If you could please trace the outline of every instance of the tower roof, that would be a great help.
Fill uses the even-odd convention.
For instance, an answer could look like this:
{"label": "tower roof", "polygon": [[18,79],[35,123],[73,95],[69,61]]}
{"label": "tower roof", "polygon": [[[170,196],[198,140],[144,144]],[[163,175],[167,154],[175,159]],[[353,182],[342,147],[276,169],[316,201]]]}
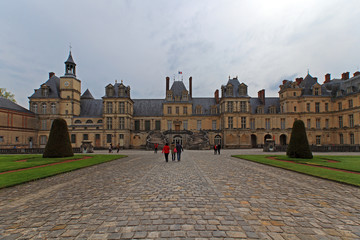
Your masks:
{"label": "tower roof", "polygon": [[175,97],[176,96],[182,96],[182,92],[187,90],[183,82],[181,81],[174,81],[172,86],[170,90],[172,90]]}
{"label": "tower roof", "polygon": [[81,97],[81,99],[94,99],[94,98],[88,88],[83,94]]}
{"label": "tower roof", "polygon": [[74,61],[70,50],[68,58],[65,63],[71,63],[75,65],[76,65]]}

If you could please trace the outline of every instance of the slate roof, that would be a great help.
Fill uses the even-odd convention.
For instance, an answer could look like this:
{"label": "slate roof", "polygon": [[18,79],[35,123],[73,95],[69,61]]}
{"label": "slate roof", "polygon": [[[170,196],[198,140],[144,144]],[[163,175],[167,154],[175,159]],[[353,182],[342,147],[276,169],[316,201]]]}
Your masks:
{"label": "slate roof", "polygon": [[187,90],[183,82],[181,81],[174,81],[171,88],[169,89],[173,91],[173,96],[180,96],[181,98],[183,90],[184,91],[188,91]]}
{"label": "slate roof", "polygon": [[133,107],[134,109],[134,116],[163,116],[163,103],[166,101],[163,99],[132,99],[134,103]]}
{"label": "slate roof", "polygon": [[94,99],[94,98],[88,88],[83,94],[81,97],[81,99]]}
{"label": "slate roof", "polygon": [[256,110],[258,106],[264,106],[264,114],[268,114],[269,112],[269,107],[272,106],[276,106],[276,112],[279,113],[280,111],[280,99],[277,97],[267,97],[269,98],[265,98],[265,106],[262,104],[260,99],[258,98],[251,98],[250,100],[251,112],[252,114],[256,114]]}
{"label": "slate roof", "polygon": [[[241,84],[237,78],[232,78],[234,79],[229,79],[226,85],[222,85],[222,89],[223,87],[224,89],[225,96],[221,96],[224,97],[250,97],[247,95],[240,95],[239,91],[239,87]],[[232,96],[230,93],[230,95],[226,92],[227,90],[227,88],[226,88],[228,84],[231,84],[233,87],[233,92]]]}
{"label": "slate roof", "polygon": [[20,112],[25,113],[31,114],[35,115],[36,114],[32,112],[17,104],[1,96],[0,97],[0,108],[2,109],[6,109]]}
{"label": "slate roof", "polygon": [[78,117],[102,117],[103,109],[103,103],[102,99],[81,99],[80,102],[80,116]]}
{"label": "slate roof", "polygon": [[[115,83],[114,85],[110,84],[109,84],[106,86],[112,85],[114,88],[114,95],[112,96],[107,96],[106,93],[106,87],[105,89],[105,93],[104,97],[109,98],[127,98],[129,96],[130,86],[126,86],[122,83]],[[120,85],[123,85],[125,89],[125,95],[123,96],[119,96],[119,89]]]}
{"label": "slate roof", "polygon": [[69,56],[65,63],[71,63],[75,65],[76,65],[74,61],[70,50],[69,55]]}
{"label": "slate roof", "polygon": [[41,93],[41,86],[39,89],[35,89],[35,91],[33,95],[28,98],[60,98],[60,90],[59,92],[60,86],[60,78],[54,75],[43,84],[47,85],[49,87],[49,91],[48,96],[44,97]]}
{"label": "slate roof", "polygon": [[[215,98],[192,98],[192,101],[191,101],[193,105],[192,110],[193,111],[192,114],[195,115],[214,115],[212,114],[211,113],[211,106],[216,105],[216,103]],[[202,114],[196,114],[196,106],[197,106],[200,105],[202,106]]]}
{"label": "slate roof", "polygon": [[317,83],[317,79],[312,77],[310,74],[307,74],[307,75],[304,79],[299,85],[300,88],[303,88],[302,95],[313,95],[312,93],[312,89],[313,85]]}

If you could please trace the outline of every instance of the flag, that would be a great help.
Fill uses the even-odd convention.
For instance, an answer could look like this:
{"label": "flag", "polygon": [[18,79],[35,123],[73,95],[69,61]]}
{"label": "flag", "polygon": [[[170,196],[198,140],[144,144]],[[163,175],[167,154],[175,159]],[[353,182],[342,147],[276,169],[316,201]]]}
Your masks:
{"label": "flag", "polygon": [[178,74],[182,74],[181,70],[180,72],[179,70]]}

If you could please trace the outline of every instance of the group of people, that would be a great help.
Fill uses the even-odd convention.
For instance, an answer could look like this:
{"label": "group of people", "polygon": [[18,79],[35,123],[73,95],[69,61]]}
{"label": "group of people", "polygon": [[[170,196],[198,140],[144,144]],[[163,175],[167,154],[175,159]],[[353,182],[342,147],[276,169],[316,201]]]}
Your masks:
{"label": "group of people", "polygon": [[[111,153],[112,153],[114,148],[111,142],[108,150],[110,154]],[[116,148],[117,153],[119,153],[120,149],[120,145],[118,143],[115,148]]]}
{"label": "group of people", "polygon": [[180,161],[181,159],[181,152],[184,151],[184,150],[181,144],[179,143],[176,144],[176,146],[174,142],[169,146],[169,145],[167,142],[163,148],[162,153],[164,153],[166,163],[167,161],[168,163],[168,158],[170,153],[171,153],[172,159],[172,161],[175,161],[177,155],[177,161]]}
{"label": "group of people", "polygon": [[216,156],[217,152],[220,156],[221,145],[220,144],[216,145],[215,143],[214,148],[214,153]]}

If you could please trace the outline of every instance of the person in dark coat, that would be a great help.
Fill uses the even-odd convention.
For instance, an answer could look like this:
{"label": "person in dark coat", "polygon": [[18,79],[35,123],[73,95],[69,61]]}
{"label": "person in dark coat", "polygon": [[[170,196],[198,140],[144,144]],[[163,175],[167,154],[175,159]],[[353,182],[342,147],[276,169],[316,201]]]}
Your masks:
{"label": "person in dark coat", "polygon": [[179,143],[177,143],[176,146],[177,156],[177,160],[180,161],[181,159],[181,153],[183,150],[183,148],[181,144]]}
{"label": "person in dark coat", "polygon": [[218,153],[220,156],[221,145],[219,144],[218,143],[217,148]]}
{"label": "person in dark coat", "polygon": [[154,153],[157,153],[158,148],[158,144],[156,143],[155,142],[154,149]]}

